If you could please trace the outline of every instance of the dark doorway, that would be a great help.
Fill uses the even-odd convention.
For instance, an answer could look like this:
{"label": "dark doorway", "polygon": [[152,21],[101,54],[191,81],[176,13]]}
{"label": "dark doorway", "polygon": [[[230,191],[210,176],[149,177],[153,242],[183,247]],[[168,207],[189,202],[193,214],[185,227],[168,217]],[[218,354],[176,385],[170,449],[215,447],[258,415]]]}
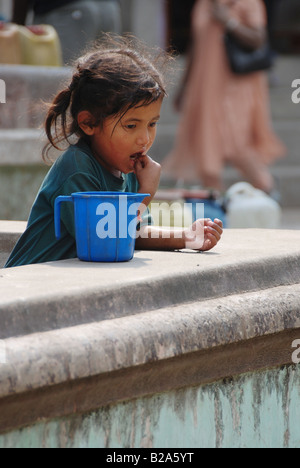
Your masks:
{"label": "dark doorway", "polygon": [[190,38],[191,30],[191,13],[196,0],[167,0],[166,3],[167,12],[168,32],[168,45],[177,52],[183,55],[187,50]]}
{"label": "dark doorway", "polygon": [[291,53],[300,54],[300,4],[299,0],[273,0],[274,6],[271,0],[265,0],[266,5],[272,4],[274,9],[273,13],[271,26],[273,27],[272,36],[273,44],[274,48],[283,53]]}

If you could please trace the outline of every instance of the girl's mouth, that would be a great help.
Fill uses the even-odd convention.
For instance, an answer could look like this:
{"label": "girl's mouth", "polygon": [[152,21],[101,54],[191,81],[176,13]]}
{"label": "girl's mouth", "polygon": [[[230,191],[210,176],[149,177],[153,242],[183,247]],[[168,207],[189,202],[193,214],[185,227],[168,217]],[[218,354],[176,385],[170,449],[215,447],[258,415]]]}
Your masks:
{"label": "girl's mouth", "polygon": [[130,159],[134,161],[138,159],[138,158],[143,156],[143,153],[142,152],[138,152],[133,154],[130,156]]}

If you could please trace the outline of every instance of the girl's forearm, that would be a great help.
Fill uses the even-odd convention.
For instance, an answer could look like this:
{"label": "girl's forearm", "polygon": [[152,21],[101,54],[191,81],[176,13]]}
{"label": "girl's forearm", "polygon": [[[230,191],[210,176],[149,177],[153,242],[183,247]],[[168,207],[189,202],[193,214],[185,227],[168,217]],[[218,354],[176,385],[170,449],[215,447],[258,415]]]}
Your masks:
{"label": "girl's forearm", "polygon": [[182,229],[163,228],[152,226],[145,226],[140,229],[138,238],[136,240],[136,249],[145,250],[175,250],[184,249],[185,245],[184,230]]}

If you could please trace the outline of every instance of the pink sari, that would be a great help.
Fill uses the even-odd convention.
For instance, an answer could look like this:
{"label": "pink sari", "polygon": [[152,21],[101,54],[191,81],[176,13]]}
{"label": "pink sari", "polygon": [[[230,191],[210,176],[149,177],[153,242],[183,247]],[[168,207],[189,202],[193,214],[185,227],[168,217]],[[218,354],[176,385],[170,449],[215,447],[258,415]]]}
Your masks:
{"label": "pink sari", "polygon": [[[194,61],[186,88],[181,121],[179,125],[175,148],[162,165],[165,173],[178,179],[190,180],[201,179],[204,174],[214,177],[220,177],[226,162],[238,167],[243,157],[250,152],[262,163],[268,164],[285,155],[285,148],[272,130],[269,109],[268,82],[266,74],[261,72],[242,76],[234,75],[229,68],[224,45],[224,27],[211,17],[211,0],[199,0],[194,7],[193,18]],[[259,0],[219,0],[230,6],[231,16],[249,27],[264,27],[266,23],[266,15],[264,4]]]}

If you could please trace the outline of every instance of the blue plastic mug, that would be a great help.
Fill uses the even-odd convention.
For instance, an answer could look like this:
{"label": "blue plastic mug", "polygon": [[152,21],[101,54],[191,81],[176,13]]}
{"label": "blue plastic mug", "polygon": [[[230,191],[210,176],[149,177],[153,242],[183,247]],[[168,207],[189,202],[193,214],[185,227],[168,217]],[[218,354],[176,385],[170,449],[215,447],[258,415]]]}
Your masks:
{"label": "blue plastic mug", "polygon": [[80,192],[74,193],[70,196],[59,196],[55,201],[55,234],[58,240],[61,236],[61,203],[66,202],[72,202],[74,206],[75,228],[77,255],[80,260],[90,262],[123,262],[131,260],[134,254],[136,235],[136,230],[138,222],[138,211],[141,203],[149,194],[132,193],[124,192]]}

